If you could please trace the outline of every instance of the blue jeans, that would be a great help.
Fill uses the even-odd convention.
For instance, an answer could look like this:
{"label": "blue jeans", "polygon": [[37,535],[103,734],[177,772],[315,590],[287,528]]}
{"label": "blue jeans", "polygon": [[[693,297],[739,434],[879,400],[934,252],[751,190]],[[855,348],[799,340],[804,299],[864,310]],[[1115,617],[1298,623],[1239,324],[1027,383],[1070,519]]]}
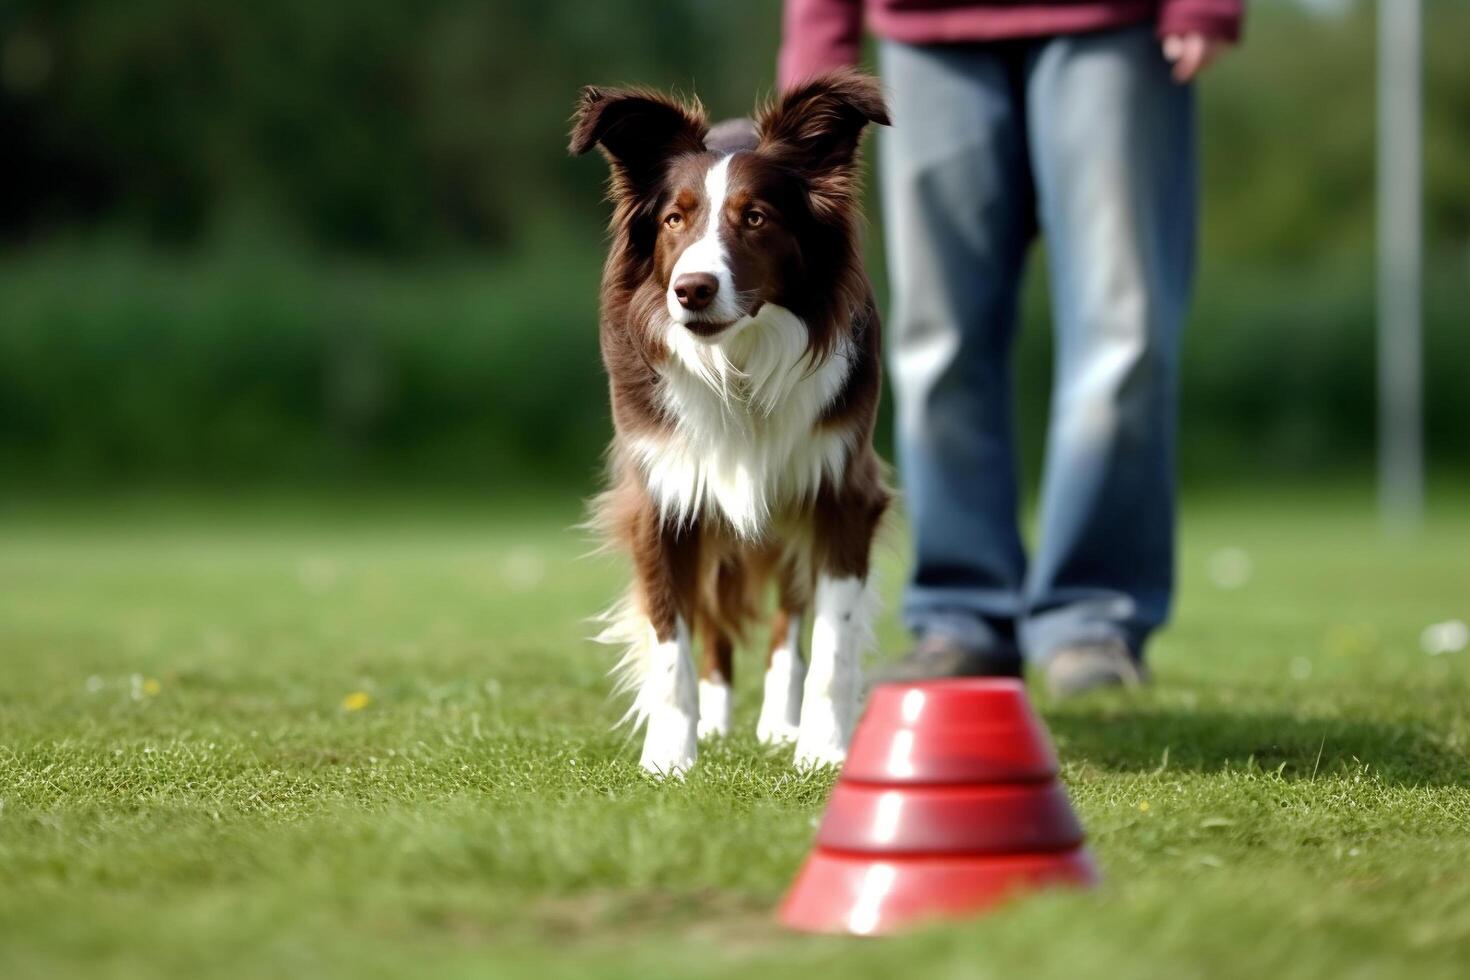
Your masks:
{"label": "blue jeans", "polygon": [[[917,553],[904,604],[905,622],[915,633],[942,632],[973,646],[1041,661],[1062,645],[1119,639],[1140,657],[1146,637],[1167,618],[1173,587],[1175,502],[1174,447],[1180,338],[1193,272],[1197,197],[1193,92],[1174,83],[1149,25],[1123,30],[999,43],[928,46],[884,42],[880,58],[895,124],[880,148],[893,308],[889,330],[897,408],[898,456]],[[1037,546],[1029,564],[1019,531],[1011,358],[1024,256],[1038,229],[1045,238],[1049,260],[1056,357]]]}

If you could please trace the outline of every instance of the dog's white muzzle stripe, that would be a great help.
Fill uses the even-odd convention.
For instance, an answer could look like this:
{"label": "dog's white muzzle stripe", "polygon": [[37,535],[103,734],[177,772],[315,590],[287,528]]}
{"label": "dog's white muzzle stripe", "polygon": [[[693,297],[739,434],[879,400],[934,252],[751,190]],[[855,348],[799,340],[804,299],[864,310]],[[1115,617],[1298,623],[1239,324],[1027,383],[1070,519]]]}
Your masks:
{"label": "dog's white muzzle stripe", "polygon": [[[727,249],[721,235],[723,214],[728,191],[728,173],[732,155],[727,155],[714,164],[707,173],[705,179],[706,202],[705,225],[700,238],[688,246],[677,260],[670,276],[670,286],[666,294],[666,306],[675,322],[682,324],[698,320],[729,322],[740,318],[733,275],[729,265]],[[713,304],[696,314],[681,306],[671,286],[682,274],[707,273],[715,276],[719,284]]]}

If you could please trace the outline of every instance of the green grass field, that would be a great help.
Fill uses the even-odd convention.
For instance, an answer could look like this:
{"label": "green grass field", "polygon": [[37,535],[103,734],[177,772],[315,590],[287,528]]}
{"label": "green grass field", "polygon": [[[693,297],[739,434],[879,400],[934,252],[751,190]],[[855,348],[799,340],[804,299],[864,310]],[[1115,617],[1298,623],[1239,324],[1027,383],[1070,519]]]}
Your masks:
{"label": "green grass field", "polygon": [[[1149,692],[1046,707],[1071,793],[1107,878],[1096,893],[1040,895],[981,919],[891,940],[812,939],[778,931],[770,913],[808,847],[832,775],[799,775],[753,740],[757,669],[752,655],[737,663],[739,738],[708,749],[688,781],[657,785],[637,771],[635,747],[610,729],[622,707],[607,697],[608,652],[584,642],[585,621],[620,589],[617,565],[581,559],[574,502],[505,508],[469,504],[8,506],[0,522],[0,977],[393,976],[996,976],[1464,976],[1470,960],[1470,652],[1426,655],[1419,634],[1432,621],[1470,618],[1470,509],[1445,502],[1420,541],[1385,543],[1360,499],[1344,494],[1219,500],[1186,508],[1178,617],[1154,648],[1157,683]],[[892,612],[901,574],[903,534],[893,531],[883,562],[885,655],[902,647]]]}

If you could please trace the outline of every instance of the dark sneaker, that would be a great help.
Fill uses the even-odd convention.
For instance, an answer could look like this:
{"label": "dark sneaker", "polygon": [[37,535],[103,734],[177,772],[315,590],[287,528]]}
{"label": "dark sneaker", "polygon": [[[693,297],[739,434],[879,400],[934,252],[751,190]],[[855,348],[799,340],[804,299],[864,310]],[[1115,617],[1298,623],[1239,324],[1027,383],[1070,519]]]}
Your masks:
{"label": "dark sneaker", "polygon": [[921,638],[904,658],[894,663],[883,665],[871,672],[871,683],[909,682],[956,677],[1022,677],[1022,662],[1013,650],[983,650],[965,645],[941,634],[930,634]]}
{"label": "dark sneaker", "polygon": [[1147,671],[1121,640],[1110,640],[1081,643],[1058,648],[1045,660],[1045,677],[1048,690],[1053,697],[1062,698],[1072,697],[1097,689],[1109,687],[1138,687],[1147,682]]}

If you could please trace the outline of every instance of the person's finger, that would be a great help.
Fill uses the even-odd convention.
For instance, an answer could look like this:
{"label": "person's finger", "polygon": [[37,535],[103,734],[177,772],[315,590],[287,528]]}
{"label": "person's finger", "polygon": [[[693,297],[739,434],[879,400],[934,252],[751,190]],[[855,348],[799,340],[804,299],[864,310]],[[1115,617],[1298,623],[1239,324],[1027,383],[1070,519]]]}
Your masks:
{"label": "person's finger", "polygon": [[1177,62],[1182,53],[1183,37],[1179,35],[1172,34],[1165,37],[1163,41],[1163,53],[1166,59],[1171,62]]}
{"label": "person's finger", "polygon": [[1186,83],[1192,80],[1201,68],[1204,55],[1205,40],[1201,35],[1191,34],[1182,38],[1180,57],[1175,62],[1173,73],[1174,79],[1180,83]]}

